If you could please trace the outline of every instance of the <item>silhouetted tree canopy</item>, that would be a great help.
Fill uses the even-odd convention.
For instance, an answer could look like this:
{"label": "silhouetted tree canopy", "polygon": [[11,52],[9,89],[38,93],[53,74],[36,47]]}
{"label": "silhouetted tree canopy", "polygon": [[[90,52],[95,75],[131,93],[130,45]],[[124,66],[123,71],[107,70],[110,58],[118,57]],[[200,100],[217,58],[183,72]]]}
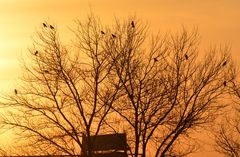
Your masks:
{"label": "silhouetted tree canopy", "polygon": [[[18,146],[30,150],[32,154],[76,155],[81,153],[87,156],[92,156],[93,152],[90,137],[108,133],[127,132],[127,141],[135,157],[139,154],[143,156],[183,156],[194,151],[196,147],[191,137],[193,131],[210,123],[217,117],[219,109],[223,108],[225,104],[219,103],[228,91],[223,82],[230,82],[235,76],[228,74],[232,67],[228,47],[220,49],[215,48],[207,50],[203,58],[198,57],[199,49],[199,36],[196,29],[189,31],[184,28],[177,34],[159,34],[151,36],[146,25],[138,19],[133,17],[126,20],[116,20],[112,26],[104,26],[99,19],[91,15],[84,21],[77,21],[74,31],[75,37],[71,46],[66,46],[59,37],[57,28],[45,23],[37,32],[37,36],[34,40],[29,56],[23,64],[23,74],[22,81],[17,88],[19,92],[10,93],[4,97],[5,101],[0,104],[8,114],[1,116],[1,126],[7,130],[12,129],[17,134],[21,141]],[[82,141],[83,133],[88,140],[87,145],[88,150],[85,150]]]}

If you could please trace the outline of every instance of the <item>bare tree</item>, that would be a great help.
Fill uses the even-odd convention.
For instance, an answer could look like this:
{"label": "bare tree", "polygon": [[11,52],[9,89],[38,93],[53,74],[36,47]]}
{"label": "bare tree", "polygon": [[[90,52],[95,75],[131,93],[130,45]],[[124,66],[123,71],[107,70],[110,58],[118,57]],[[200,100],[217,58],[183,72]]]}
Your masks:
{"label": "bare tree", "polygon": [[119,85],[118,80],[113,84],[113,78],[110,73],[112,65],[108,60],[102,45],[105,37],[101,33],[102,27],[97,19],[93,16],[89,16],[85,23],[78,22],[78,27],[76,32],[77,38],[74,49],[68,48],[62,44],[59,38],[56,27],[45,23],[41,31],[37,32],[37,37],[34,41],[33,47],[30,51],[30,58],[23,60],[23,75],[21,83],[14,89],[12,94],[5,96],[1,106],[6,110],[7,114],[1,117],[2,123],[6,130],[13,129],[19,136],[20,140],[25,142],[19,143],[25,148],[29,147],[34,154],[58,154],[75,155],[81,152],[85,155],[91,156],[91,144],[90,139],[87,143],[89,149],[85,150],[84,149],[81,139],[83,133],[89,140],[91,136],[99,134],[100,130],[105,132],[110,131],[103,125],[108,118],[108,114],[114,101],[117,100]]}
{"label": "bare tree", "polygon": [[240,87],[236,80],[235,80],[230,83],[229,87],[231,90],[232,99],[234,103],[233,104],[231,109],[226,111],[228,113],[224,114],[223,119],[220,123],[219,127],[215,134],[215,139],[216,147],[215,147],[218,152],[224,154],[225,156],[232,157],[239,157],[240,155],[240,106],[240,102],[239,104],[240,96]]}
{"label": "bare tree", "polygon": [[146,41],[148,34],[146,27],[136,20],[133,28],[130,24],[131,20],[121,25],[117,19],[115,29],[110,32],[114,32],[116,37],[106,43],[106,51],[109,51],[113,64],[113,70],[116,76],[122,83],[120,92],[124,93],[119,100],[117,105],[112,105],[113,109],[122,119],[122,124],[129,135],[129,141],[134,149],[134,156],[142,155],[146,156],[148,150],[155,153],[155,156],[182,156],[192,152],[195,148],[189,140],[191,139],[190,133],[196,129],[205,126],[215,119],[219,110],[225,106],[219,103],[221,99],[228,90],[225,86],[229,81],[233,79],[234,75],[227,75],[232,66],[228,48],[217,49],[215,48],[208,51],[203,59],[198,59],[198,35],[196,30],[189,33],[184,29],[179,34],[153,37],[149,45]]}
{"label": "bare tree", "polygon": [[[178,34],[169,34],[150,37],[147,27],[135,18],[130,18],[122,23],[118,19],[112,27],[103,27],[99,21],[93,16],[89,16],[86,22],[77,21],[77,28],[74,32],[77,38],[74,42],[74,47],[68,48],[61,43],[57,33],[57,28],[46,23],[38,33],[38,37],[35,41],[30,56],[31,61],[23,65],[24,73],[23,82],[10,95],[6,96],[2,106],[8,109],[8,115],[2,116],[4,129],[12,129],[19,134],[20,139],[26,139],[26,143],[21,144],[44,154],[60,154],[75,155],[81,152],[85,155],[92,156],[90,136],[109,131],[118,131],[119,126],[127,132],[129,144],[135,157],[140,154],[144,157],[147,156],[147,150],[151,150],[155,156],[182,156],[192,152],[195,148],[191,141],[190,133],[200,127],[205,126],[215,119],[218,111],[225,106],[219,102],[228,90],[227,85],[233,79],[233,75],[227,75],[227,72],[232,69],[229,48],[219,49],[210,49],[202,59],[198,59],[198,34],[196,29],[189,33],[184,29]],[[88,150],[84,149],[81,139],[83,132],[88,140],[87,144]]]}

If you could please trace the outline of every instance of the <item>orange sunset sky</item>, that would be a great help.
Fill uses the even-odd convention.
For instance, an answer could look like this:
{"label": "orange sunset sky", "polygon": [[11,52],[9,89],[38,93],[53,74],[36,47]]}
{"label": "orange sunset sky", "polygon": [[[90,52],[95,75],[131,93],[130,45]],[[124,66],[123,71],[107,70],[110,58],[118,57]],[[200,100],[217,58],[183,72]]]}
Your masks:
{"label": "orange sunset sky", "polygon": [[[110,24],[114,17],[122,18],[126,18],[132,15],[136,15],[140,19],[148,23],[152,32],[163,32],[180,30],[182,26],[190,29],[197,25],[201,38],[201,54],[210,46],[217,44],[227,44],[231,45],[231,49],[234,60],[239,64],[240,54],[240,0],[0,0],[0,88],[2,93],[12,90],[15,82],[21,74],[19,63],[19,59],[28,51],[28,47],[31,47],[32,39],[36,30],[40,28],[43,21],[51,21],[58,29],[62,38],[69,42],[71,32],[69,28],[74,26],[74,19],[83,19],[91,11],[99,17],[103,23]],[[220,156],[209,149],[200,149],[198,153],[189,156],[201,156],[201,154],[205,156]],[[0,137],[0,145],[9,137]]]}

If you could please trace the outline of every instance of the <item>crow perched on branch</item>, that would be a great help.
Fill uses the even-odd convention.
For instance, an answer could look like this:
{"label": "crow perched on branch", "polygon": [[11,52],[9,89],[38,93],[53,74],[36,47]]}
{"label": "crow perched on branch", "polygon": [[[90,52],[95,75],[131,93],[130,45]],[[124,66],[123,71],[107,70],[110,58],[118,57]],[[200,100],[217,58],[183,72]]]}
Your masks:
{"label": "crow perched on branch", "polygon": [[15,88],[14,90],[15,94],[18,94],[18,92]]}
{"label": "crow perched on branch", "polygon": [[112,34],[112,37],[115,38],[116,38],[116,35]]}
{"label": "crow perched on branch", "polygon": [[135,28],[135,25],[133,20],[131,23],[132,28]]}
{"label": "crow perched on branch", "polygon": [[155,62],[159,61],[158,60],[155,56],[154,61]]}
{"label": "crow perched on branch", "polygon": [[185,59],[188,60],[188,58],[189,58],[187,54],[185,54]]}
{"label": "crow perched on branch", "polygon": [[34,55],[37,55],[38,53],[38,51],[35,51]]}
{"label": "crow perched on branch", "polygon": [[44,22],[43,25],[44,27],[48,27],[47,26]]}
{"label": "crow perched on branch", "polygon": [[227,82],[225,80],[223,83],[224,86],[227,86]]}
{"label": "crow perched on branch", "polygon": [[55,29],[54,28],[51,24],[50,27],[51,29]]}
{"label": "crow perched on branch", "polygon": [[104,31],[100,31],[102,32],[100,33],[104,35],[106,33]]}
{"label": "crow perched on branch", "polygon": [[228,61],[223,62],[222,66],[224,66],[228,63],[227,62]]}

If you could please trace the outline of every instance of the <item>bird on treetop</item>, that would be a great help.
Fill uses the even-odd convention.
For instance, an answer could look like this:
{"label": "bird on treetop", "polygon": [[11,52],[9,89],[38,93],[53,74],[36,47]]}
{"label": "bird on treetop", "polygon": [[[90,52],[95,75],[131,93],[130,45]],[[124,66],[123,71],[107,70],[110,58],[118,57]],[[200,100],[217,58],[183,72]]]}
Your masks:
{"label": "bird on treetop", "polygon": [[223,62],[222,66],[224,66],[228,63],[227,62],[228,61]]}
{"label": "bird on treetop", "polygon": [[155,62],[159,61],[158,60],[155,56],[154,61]]}
{"label": "bird on treetop", "polygon": [[225,82],[224,80],[223,85],[226,86],[227,84],[226,80]]}
{"label": "bird on treetop", "polygon": [[54,28],[51,24],[50,27],[51,29],[55,29]]}
{"label": "bird on treetop", "polygon": [[189,55],[185,54],[185,59],[188,60],[188,56]]}
{"label": "bird on treetop", "polygon": [[44,22],[43,25],[44,27],[48,27],[47,26]]}
{"label": "bird on treetop", "polygon": [[104,31],[100,31],[102,32],[100,33],[104,35],[106,33]]}
{"label": "bird on treetop", "polygon": [[38,51],[35,51],[34,55],[37,55],[38,53]]}
{"label": "bird on treetop", "polygon": [[133,20],[131,23],[132,28],[135,28],[135,25]]}
{"label": "bird on treetop", "polygon": [[116,35],[112,34],[112,37],[115,38],[116,38]]}
{"label": "bird on treetop", "polygon": [[17,90],[15,88],[14,90],[15,94],[18,94]]}

